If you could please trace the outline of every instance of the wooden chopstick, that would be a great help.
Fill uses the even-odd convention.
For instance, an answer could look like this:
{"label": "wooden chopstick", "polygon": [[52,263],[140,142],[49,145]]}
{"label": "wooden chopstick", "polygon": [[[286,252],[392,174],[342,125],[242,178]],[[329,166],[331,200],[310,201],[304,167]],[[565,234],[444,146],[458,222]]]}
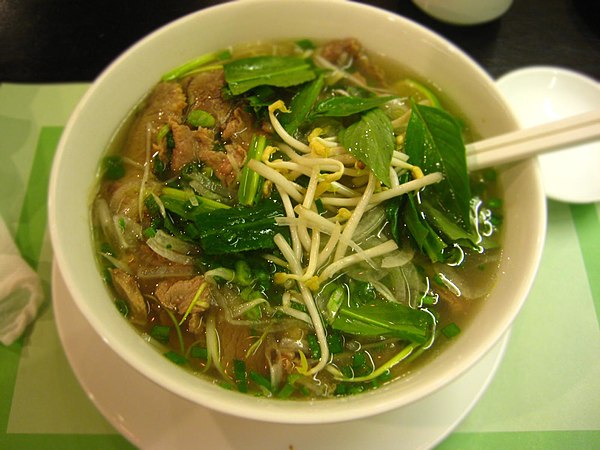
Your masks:
{"label": "wooden chopstick", "polygon": [[528,158],[546,152],[562,149],[574,145],[587,143],[600,138],[600,109],[556,121],[508,133],[466,145],[468,170],[475,170]]}

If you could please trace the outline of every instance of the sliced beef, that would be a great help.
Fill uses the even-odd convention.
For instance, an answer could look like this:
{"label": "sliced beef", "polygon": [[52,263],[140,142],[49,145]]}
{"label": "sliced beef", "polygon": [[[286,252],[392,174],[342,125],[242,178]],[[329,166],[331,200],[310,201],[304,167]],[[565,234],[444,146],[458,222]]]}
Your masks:
{"label": "sliced beef", "polygon": [[172,152],[171,163],[171,171],[177,175],[186,164],[199,160],[201,152],[212,151],[214,144],[214,131],[210,129],[204,128],[192,129],[184,125],[180,125],[174,122],[170,123],[175,145]]}
{"label": "sliced beef", "polygon": [[222,128],[226,122],[233,109],[231,103],[223,98],[222,94],[222,90],[225,85],[224,74],[222,70],[213,70],[200,73],[186,78],[182,83],[187,95],[188,103],[188,112],[198,109],[208,112],[216,119],[216,128]]}
{"label": "sliced beef", "polygon": [[252,116],[242,107],[236,107],[233,111],[223,129],[221,136],[225,141],[239,144],[247,149],[254,133],[254,121]]}
{"label": "sliced beef", "polygon": [[[167,308],[181,314],[185,314],[197,293],[201,285],[205,282],[204,277],[200,276],[196,276],[187,280],[164,280],[158,283],[155,294],[160,303]],[[205,311],[210,306],[210,289],[207,287],[202,293],[190,312],[193,314]]]}
{"label": "sliced beef", "polygon": [[129,317],[132,322],[141,325],[147,322],[148,308],[145,300],[133,276],[120,269],[115,268],[110,270],[113,285],[117,294],[121,299],[126,301],[129,307]]}
{"label": "sliced beef", "polygon": [[226,152],[212,151],[209,150],[200,152],[199,156],[201,161],[213,169],[218,179],[227,187],[231,187],[236,183],[242,166],[246,158],[248,148],[238,144],[230,144],[225,146]]}
{"label": "sliced beef", "polygon": [[245,326],[240,326],[229,323],[226,319],[224,314],[219,314],[217,321],[217,328],[219,331],[219,339],[221,354],[221,363],[226,372],[234,378],[233,369],[233,359],[245,360],[247,372],[255,371],[264,375],[268,373],[267,368],[267,363],[262,345],[257,351],[246,358],[246,354],[248,350],[256,341],[259,337],[252,334],[249,327]]}
{"label": "sliced beef", "polygon": [[343,67],[353,63],[360,73],[367,79],[372,79],[379,82],[383,81],[384,77],[384,73],[382,69],[374,64],[366,53],[360,42],[354,38],[346,38],[348,39],[334,40],[324,46],[321,51],[321,56],[337,66]]}
{"label": "sliced beef", "polygon": [[149,126],[151,133],[151,139],[150,143],[154,142],[157,133],[163,126],[171,121],[181,122],[184,111],[186,107],[186,99],[181,85],[176,82],[161,82],[155,86],[153,90],[145,100],[143,108],[136,118],[127,138],[124,155],[141,164],[145,162],[146,155],[147,135],[147,129]]}

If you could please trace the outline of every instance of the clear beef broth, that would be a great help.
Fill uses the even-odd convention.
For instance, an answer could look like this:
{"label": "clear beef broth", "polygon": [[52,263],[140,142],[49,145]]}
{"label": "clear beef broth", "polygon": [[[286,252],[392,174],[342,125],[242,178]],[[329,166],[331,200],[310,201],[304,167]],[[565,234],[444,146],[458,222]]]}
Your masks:
{"label": "clear beef broth", "polygon": [[[415,111],[435,125],[435,110],[448,108],[439,92],[414,78],[400,65],[368,52],[354,39],[331,42],[292,41],[241,45],[214,55],[206,64],[158,83],[124,121],[102,159],[92,210],[93,235],[99,266],[118,309],[173,362],[227,388],[269,397],[307,399],[357,394],[392,381],[435,355],[466,327],[493,286],[500,252],[501,192],[493,171],[470,174],[469,224],[454,223],[444,217],[456,217],[444,203],[431,198],[432,184],[379,202],[377,196],[428,176],[404,158]],[[344,137],[365,124],[391,131],[390,165],[394,179],[389,187],[373,174],[382,168],[367,154],[358,132],[357,152],[343,148]],[[240,93],[236,78],[248,59],[272,54],[296,59],[252,59],[252,75],[261,70],[289,70],[284,82],[263,81]],[[289,108],[309,111],[295,124],[285,116]],[[466,141],[473,131],[463,127],[460,132]],[[281,99],[285,107],[270,107]],[[385,95],[387,101],[368,103]],[[308,68],[297,63],[309,60]],[[332,104],[319,103],[334,97]],[[442,117],[444,126],[453,121]]]}

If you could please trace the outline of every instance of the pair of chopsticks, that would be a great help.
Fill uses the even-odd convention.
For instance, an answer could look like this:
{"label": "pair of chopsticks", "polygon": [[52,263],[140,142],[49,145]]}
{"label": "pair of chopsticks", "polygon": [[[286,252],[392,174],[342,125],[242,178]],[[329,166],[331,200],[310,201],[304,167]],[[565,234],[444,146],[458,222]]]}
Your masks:
{"label": "pair of chopsticks", "polygon": [[508,133],[466,145],[467,157],[467,164],[470,170],[476,170],[524,159],[547,152],[563,149],[570,146],[592,142],[600,137],[600,109],[529,128]]}

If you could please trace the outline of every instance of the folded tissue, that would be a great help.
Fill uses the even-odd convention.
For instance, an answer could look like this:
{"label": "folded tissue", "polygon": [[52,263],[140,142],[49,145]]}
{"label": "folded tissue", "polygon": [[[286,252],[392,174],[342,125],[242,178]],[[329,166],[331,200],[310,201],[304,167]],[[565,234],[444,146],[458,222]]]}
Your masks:
{"label": "folded tissue", "polygon": [[2,218],[0,216],[0,342],[5,345],[10,345],[21,336],[26,327],[35,319],[39,308],[43,301],[43,293],[41,281],[38,275],[25,261],[20,254]]}

